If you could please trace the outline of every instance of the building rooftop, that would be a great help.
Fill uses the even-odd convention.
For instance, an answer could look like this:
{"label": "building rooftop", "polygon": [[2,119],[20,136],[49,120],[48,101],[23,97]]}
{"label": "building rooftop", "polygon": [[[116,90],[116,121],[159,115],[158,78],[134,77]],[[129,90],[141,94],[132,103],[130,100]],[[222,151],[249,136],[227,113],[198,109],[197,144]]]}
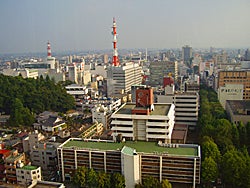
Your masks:
{"label": "building rooftop", "polygon": [[38,181],[33,185],[28,186],[31,188],[60,188],[65,187],[63,183],[56,182],[42,181]]}
{"label": "building rooftop", "polygon": [[248,100],[229,100],[225,101],[227,102],[232,110],[234,115],[249,115],[250,113],[250,101]]}
{"label": "building rooftop", "polygon": [[25,170],[35,170],[39,167],[35,166],[27,165],[25,166],[23,166],[22,169]]}
{"label": "building rooftop", "polygon": [[[136,150],[136,152],[149,153],[168,154],[173,155],[194,156],[199,156],[198,145],[186,145],[178,144],[178,147],[173,147],[174,145],[176,146],[176,144],[172,144],[171,146],[167,147],[159,146],[156,142],[152,142],[136,141],[138,142],[128,141],[120,143],[116,143],[111,141],[95,140],[96,141],[90,140],[85,141],[81,140],[72,138],[65,142],[67,143],[61,145],[60,147],[65,148],[84,148],[94,150],[117,150],[121,151],[122,150],[131,153],[132,150],[130,148],[132,148]],[[125,150],[123,147],[126,146]],[[128,146],[129,148],[127,149],[126,149]]]}
{"label": "building rooftop", "polygon": [[[169,110],[169,109],[171,106],[171,104],[164,104],[156,103],[158,104],[154,104],[154,110],[150,112],[149,116],[150,115],[159,115],[166,116],[168,114]],[[132,114],[132,109],[133,109],[137,106],[133,103],[128,103],[126,104],[117,111],[116,114],[125,114],[129,115]]]}
{"label": "building rooftop", "polygon": [[23,152],[22,154],[18,153],[18,154],[8,156],[6,159],[6,162],[10,162],[11,163],[19,160],[19,159],[24,157],[24,156]]}

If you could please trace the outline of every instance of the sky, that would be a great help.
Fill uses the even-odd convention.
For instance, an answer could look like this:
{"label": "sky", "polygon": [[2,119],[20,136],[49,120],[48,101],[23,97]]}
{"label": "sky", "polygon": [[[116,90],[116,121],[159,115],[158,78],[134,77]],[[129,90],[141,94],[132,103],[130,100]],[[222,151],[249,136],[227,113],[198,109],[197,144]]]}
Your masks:
{"label": "sky", "polygon": [[48,39],[51,44],[52,52],[69,51],[105,50],[112,49],[112,39],[111,30],[113,17],[116,17],[118,38],[118,49],[145,48],[180,48],[185,45],[189,45],[195,48],[208,48],[211,46],[217,48],[250,48],[250,1],[248,0],[0,0],[0,53],[18,53],[41,52],[46,51]]}

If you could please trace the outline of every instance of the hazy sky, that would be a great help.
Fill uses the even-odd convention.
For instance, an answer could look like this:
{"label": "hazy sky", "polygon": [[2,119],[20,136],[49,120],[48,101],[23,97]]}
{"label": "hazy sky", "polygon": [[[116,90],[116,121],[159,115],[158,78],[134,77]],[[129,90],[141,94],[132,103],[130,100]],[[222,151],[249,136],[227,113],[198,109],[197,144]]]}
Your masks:
{"label": "hazy sky", "polygon": [[77,50],[108,49],[112,49],[112,37],[111,32],[112,22],[112,18],[116,16],[118,37],[118,48],[181,48],[183,45],[188,44],[195,48],[204,47],[225,47],[246,48],[250,47],[250,0],[0,0],[0,53],[27,52],[41,52],[46,51],[46,44],[49,39],[53,51]]}

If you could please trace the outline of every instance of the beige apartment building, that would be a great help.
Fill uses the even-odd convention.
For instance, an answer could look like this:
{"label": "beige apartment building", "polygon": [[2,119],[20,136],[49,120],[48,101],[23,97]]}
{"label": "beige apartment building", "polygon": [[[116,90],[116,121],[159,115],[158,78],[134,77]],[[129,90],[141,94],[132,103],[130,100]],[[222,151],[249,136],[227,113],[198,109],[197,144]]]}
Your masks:
{"label": "beige apartment building", "polygon": [[245,71],[241,70],[243,71],[220,71],[218,74],[218,88],[223,87],[227,84],[232,84],[243,85],[243,100],[249,100],[250,98],[250,71]]}

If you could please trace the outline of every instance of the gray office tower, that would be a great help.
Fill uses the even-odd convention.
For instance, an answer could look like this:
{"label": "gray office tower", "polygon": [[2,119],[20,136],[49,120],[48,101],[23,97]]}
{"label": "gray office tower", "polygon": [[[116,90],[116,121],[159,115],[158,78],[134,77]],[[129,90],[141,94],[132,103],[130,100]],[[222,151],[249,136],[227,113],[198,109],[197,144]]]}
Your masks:
{"label": "gray office tower", "polygon": [[191,47],[187,45],[185,46],[183,46],[182,49],[182,58],[184,62],[185,63],[189,63],[190,59],[192,56],[192,47]]}

